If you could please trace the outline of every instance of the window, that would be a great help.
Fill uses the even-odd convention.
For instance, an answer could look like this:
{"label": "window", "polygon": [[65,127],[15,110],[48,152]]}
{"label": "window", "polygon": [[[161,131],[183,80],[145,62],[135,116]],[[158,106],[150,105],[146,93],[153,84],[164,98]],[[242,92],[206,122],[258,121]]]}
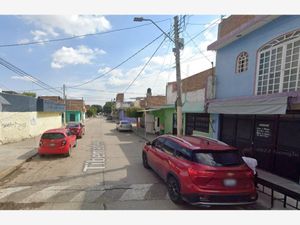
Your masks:
{"label": "window", "polygon": [[243,52],[239,54],[237,58],[236,67],[236,73],[241,73],[247,70],[248,68],[248,54],[247,52]]}
{"label": "window", "polygon": [[209,151],[196,151],[194,154],[194,158],[196,162],[202,164],[210,166],[220,167],[227,166],[235,166],[244,164],[244,161],[243,161],[241,156],[238,151],[230,151],[232,150],[224,151],[211,151],[207,150]]}
{"label": "window", "polygon": [[197,131],[209,133],[209,114],[203,113],[187,113],[186,116],[186,135],[192,135],[194,129],[195,130]]}
{"label": "window", "polygon": [[172,141],[167,139],[164,144],[163,148],[164,152],[166,152],[168,154],[173,155],[175,150],[177,146],[177,144]]}
{"label": "window", "polygon": [[60,133],[44,133],[41,138],[42,139],[61,139],[65,137],[64,134]]}
{"label": "window", "polygon": [[176,157],[181,158],[187,160],[192,160],[192,154],[191,150],[185,148],[179,145],[177,145],[175,155]]}
{"label": "window", "polygon": [[260,50],[258,56],[258,63],[256,85],[256,94],[259,95],[269,94],[283,92],[295,91],[300,90],[300,72],[299,68],[300,66],[299,62],[300,36],[300,30],[283,35],[272,41],[264,45]]}
{"label": "window", "polygon": [[152,143],[153,146],[159,149],[162,149],[164,140],[163,138],[159,138],[155,139]]}

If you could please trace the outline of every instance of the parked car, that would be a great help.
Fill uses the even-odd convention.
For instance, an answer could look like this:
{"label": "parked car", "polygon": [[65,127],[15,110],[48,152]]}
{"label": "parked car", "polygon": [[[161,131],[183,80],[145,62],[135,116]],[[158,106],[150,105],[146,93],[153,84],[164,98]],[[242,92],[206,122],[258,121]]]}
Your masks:
{"label": "parked car", "polygon": [[184,136],[181,138],[170,135],[163,135],[150,142],[146,143],[143,149],[142,158],[144,167],[148,169],[152,168],[156,173],[162,177],[167,184],[168,192],[170,199],[175,203],[181,203],[185,201],[193,205],[242,205],[255,203],[258,195],[255,188],[253,171],[246,165],[237,149],[217,140],[203,137]]}
{"label": "parked car", "polygon": [[38,152],[38,153],[41,157],[47,154],[47,155],[54,154],[63,154],[69,157],[71,153],[71,149],[77,145],[76,135],[72,134],[69,129],[61,128],[59,129],[54,129],[48,130],[42,134],[39,145]]}
{"label": "parked car", "polygon": [[85,125],[81,124],[83,123],[77,122],[69,122],[66,127],[68,129],[75,135],[76,135],[77,138],[82,138],[82,137],[85,133]]}
{"label": "parked car", "polygon": [[118,122],[117,121],[116,128],[118,131],[132,131],[132,125],[129,121],[125,120],[122,120]]}
{"label": "parked car", "polygon": [[106,120],[112,120],[113,119],[111,115],[108,115],[106,118]]}

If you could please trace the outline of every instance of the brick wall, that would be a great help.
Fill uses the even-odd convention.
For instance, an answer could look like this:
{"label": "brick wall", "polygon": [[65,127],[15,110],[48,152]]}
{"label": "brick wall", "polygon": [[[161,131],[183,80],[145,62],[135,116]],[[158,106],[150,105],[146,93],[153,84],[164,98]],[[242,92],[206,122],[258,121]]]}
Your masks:
{"label": "brick wall", "polygon": [[218,39],[222,38],[224,36],[234,30],[238,27],[252,19],[257,15],[233,15],[225,19],[220,23],[219,28],[219,34]]}
{"label": "brick wall", "polygon": [[206,88],[207,78],[213,74],[213,69],[210,69],[206,70],[191,76],[182,80],[182,92],[184,93],[193,91],[201,89]]}

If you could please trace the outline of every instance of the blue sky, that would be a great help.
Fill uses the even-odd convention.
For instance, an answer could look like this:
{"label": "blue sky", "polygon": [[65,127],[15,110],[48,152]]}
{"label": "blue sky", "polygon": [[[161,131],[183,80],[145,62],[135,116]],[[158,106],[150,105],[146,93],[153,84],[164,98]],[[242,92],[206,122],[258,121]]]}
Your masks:
{"label": "blue sky", "polygon": [[[108,15],[100,16],[57,15],[37,16],[2,16],[0,18],[1,33],[0,38],[0,45],[47,40],[106,31],[111,31],[116,29],[133,27],[141,25],[147,26],[111,33],[91,36],[64,41],[12,47],[0,47],[0,57],[4,59],[53,87],[61,88],[64,83],[67,87],[67,96],[71,98],[84,98],[87,104],[102,104],[115,98],[117,92],[123,92],[137,75],[163,39],[159,39],[136,56],[115,70],[103,77],[80,87],[81,89],[68,88],[90,80],[108,71],[123,61],[160,35],[161,31],[153,25],[146,25],[149,22],[134,22],[133,18],[137,15],[112,16]],[[214,52],[206,52],[206,47],[216,39],[219,15],[186,15],[185,20],[185,28],[181,34],[187,44],[181,52],[182,66],[182,78],[195,74],[210,67],[210,62],[215,60]],[[167,38],[146,68],[125,94],[125,99],[144,95],[149,86],[154,94],[165,94],[165,88],[166,82],[175,81],[174,56],[172,52],[173,44]],[[54,93],[43,90],[35,90],[41,88],[30,81],[22,79],[12,72],[0,65],[1,78],[0,83],[0,89],[17,91],[32,90],[39,95],[56,95]],[[162,22],[157,23],[164,31],[168,32],[173,24],[173,15],[147,15],[143,17]],[[193,41],[188,40],[197,35]]]}

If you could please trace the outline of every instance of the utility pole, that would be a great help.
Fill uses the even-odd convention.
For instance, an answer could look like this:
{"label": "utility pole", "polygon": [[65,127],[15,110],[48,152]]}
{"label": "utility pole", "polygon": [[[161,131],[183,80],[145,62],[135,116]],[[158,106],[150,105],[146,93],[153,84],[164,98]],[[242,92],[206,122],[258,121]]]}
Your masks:
{"label": "utility pole", "polygon": [[63,86],[63,96],[65,108],[64,113],[64,125],[66,125],[66,106],[67,108],[66,103],[66,87],[64,83]]}
{"label": "utility pole", "polygon": [[181,83],[181,79],[180,60],[180,49],[182,45],[179,38],[179,27],[178,16],[175,16],[174,19],[174,36],[175,48],[173,48],[173,51],[175,55],[176,67],[176,73],[177,93],[177,101],[176,99],[177,105],[177,134],[178,136],[182,136],[182,100]]}

